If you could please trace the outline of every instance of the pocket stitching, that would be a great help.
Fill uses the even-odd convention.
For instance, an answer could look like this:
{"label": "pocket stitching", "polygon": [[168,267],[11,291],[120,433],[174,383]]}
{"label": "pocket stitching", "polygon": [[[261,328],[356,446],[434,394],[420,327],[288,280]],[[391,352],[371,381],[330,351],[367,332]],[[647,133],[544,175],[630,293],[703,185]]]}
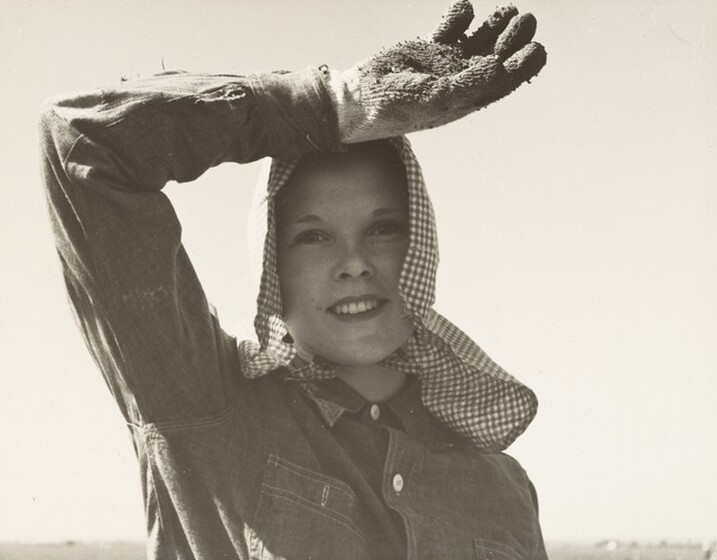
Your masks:
{"label": "pocket stitching", "polygon": [[[366,538],[356,526],[354,520],[336,509],[316,503],[287,489],[274,486],[267,482],[265,473],[254,518],[254,522],[262,526],[271,508],[270,504],[266,502],[265,497],[270,497],[282,499],[301,506],[335,521],[348,529],[364,543]],[[340,492],[348,498],[350,507],[355,507],[357,500],[353,490],[344,482],[315,472],[290,462],[272,453],[267,461],[268,465],[285,469],[295,475],[316,483],[327,485],[331,488]]]}
{"label": "pocket stitching", "polygon": [[310,480],[328,485],[342,492],[350,501],[352,505],[356,502],[356,498],[354,492],[347,484],[342,481],[325,476],[295,464],[274,454],[270,454],[269,462],[277,466],[283,467],[297,475]]}

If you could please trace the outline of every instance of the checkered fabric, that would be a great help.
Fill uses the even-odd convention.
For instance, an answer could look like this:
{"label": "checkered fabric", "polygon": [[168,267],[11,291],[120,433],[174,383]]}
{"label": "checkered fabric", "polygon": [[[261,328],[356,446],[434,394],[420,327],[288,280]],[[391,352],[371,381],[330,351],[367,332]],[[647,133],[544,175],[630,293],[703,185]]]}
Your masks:
{"label": "checkered fabric", "polygon": [[[395,147],[403,162],[407,173],[409,209],[409,246],[399,281],[400,293],[407,313],[412,317],[416,330],[405,346],[384,360],[384,365],[405,373],[419,376],[423,403],[434,415],[452,429],[467,437],[481,450],[496,451],[505,449],[525,430],[537,412],[537,400],[533,392],[510,375],[494,362],[464,333],[433,309],[438,251],[433,209],[426,190],[420,167],[407,139],[402,137],[387,140]],[[244,375],[250,378],[264,375],[281,366],[287,367],[294,375],[307,381],[334,376],[338,366],[316,357],[310,365],[297,358],[293,343],[283,341],[288,329],[282,319],[282,306],[277,268],[275,223],[273,201],[276,194],[287,181],[298,161],[273,160],[268,175],[268,188],[263,184],[250,220],[251,229],[264,235],[260,285],[254,324],[259,343],[243,340],[239,346]]]}

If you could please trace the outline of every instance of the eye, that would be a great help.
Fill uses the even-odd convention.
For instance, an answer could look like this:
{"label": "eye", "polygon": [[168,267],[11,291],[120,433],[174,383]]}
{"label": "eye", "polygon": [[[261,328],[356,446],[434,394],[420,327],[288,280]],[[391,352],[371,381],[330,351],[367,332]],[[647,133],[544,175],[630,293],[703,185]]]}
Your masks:
{"label": "eye", "polygon": [[395,219],[383,220],[376,223],[371,227],[370,232],[371,235],[385,237],[404,237],[407,233],[407,225],[403,220]]}
{"label": "eye", "polygon": [[328,236],[320,230],[307,230],[301,232],[295,236],[294,240],[294,244],[304,245],[309,244],[314,244],[322,242],[328,240]]}

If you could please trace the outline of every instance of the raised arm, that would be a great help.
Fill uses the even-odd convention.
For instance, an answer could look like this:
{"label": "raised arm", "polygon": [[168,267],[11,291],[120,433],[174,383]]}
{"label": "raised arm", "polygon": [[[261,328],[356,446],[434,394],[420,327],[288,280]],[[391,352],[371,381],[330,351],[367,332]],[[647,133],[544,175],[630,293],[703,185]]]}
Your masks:
{"label": "raised arm", "polygon": [[317,148],[328,150],[339,148],[336,117],[318,69],[298,73],[261,75],[252,77],[167,74],[50,100],[43,111],[40,128],[45,185],[56,242],[70,299],[87,343],[126,419],[134,423],[186,418],[218,411],[229,402],[239,373],[234,342],[220,330],[181,242],[181,227],[167,197],[159,191],[169,181],[189,181],[223,161],[247,162],[266,156],[290,157]]}

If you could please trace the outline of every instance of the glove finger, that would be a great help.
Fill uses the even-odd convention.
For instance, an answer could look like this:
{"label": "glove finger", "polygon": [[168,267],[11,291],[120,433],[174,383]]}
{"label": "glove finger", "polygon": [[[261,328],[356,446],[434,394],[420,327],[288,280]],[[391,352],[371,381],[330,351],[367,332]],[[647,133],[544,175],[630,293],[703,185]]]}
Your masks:
{"label": "glove finger", "polygon": [[513,55],[504,62],[504,66],[510,79],[512,89],[516,88],[524,82],[529,80],[536,76],[546,63],[547,55],[543,46],[539,43],[531,42]]}
{"label": "glove finger", "polygon": [[535,35],[537,24],[535,17],[531,13],[526,13],[513,18],[505,30],[501,33],[496,42],[492,52],[502,60],[506,59],[529,43]]}
{"label": "glove finger", "polygon": [[464,52],[466,56],[484,55],[492,53],[496,40],[503,31],[508,25],[512,18],[518,14],[518,10],[514,6],[510,6],[499,8],[472,34],[462,43]]}
{"label": "glove finger", "polygon": [[442,17],[441,22],[433,32],[430,37],[432,41],[440,43],[453,43],[463,36],[474,17],[474,13],[473,8],[469,0],[458,0],[453,3]]}

